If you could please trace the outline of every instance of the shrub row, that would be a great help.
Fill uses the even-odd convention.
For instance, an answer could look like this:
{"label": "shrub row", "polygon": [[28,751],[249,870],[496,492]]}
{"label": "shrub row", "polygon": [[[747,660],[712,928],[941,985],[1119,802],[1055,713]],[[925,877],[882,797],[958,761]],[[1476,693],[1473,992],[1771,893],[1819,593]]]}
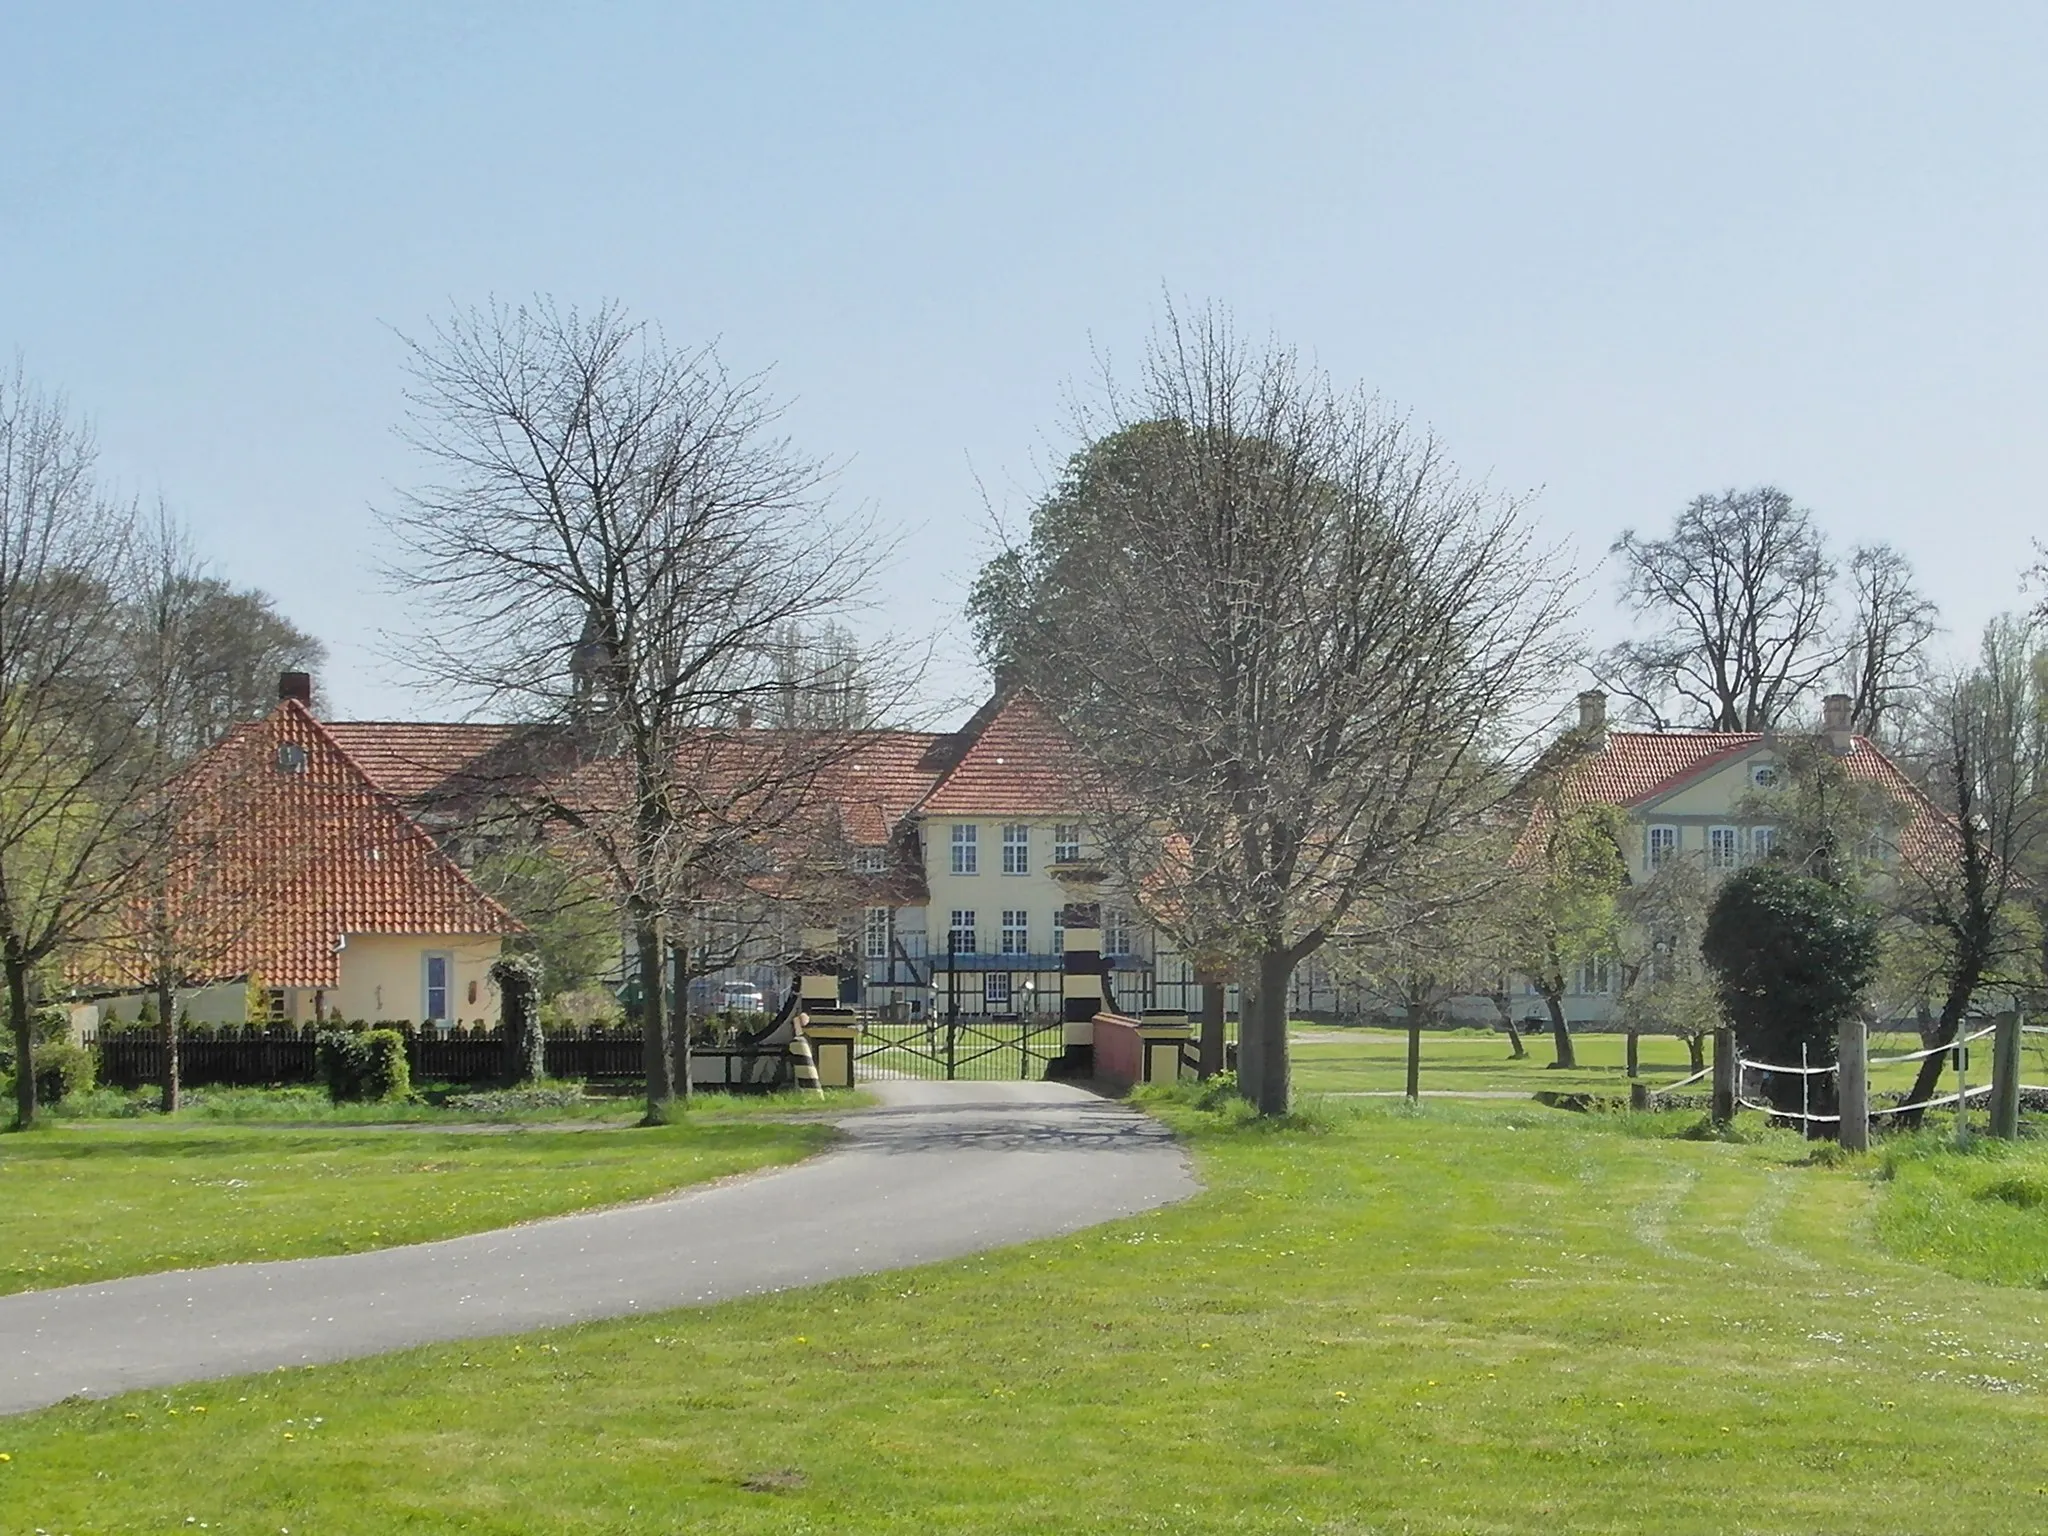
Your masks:
{"label": "shrub row", "polygon": [[319,1037],[319,1058],[322,1077],[334,1102],[379,1102],[406,1098],[410,1092],[410,1077],[404,1038],[396,1029],[373,1029],[361,1031],[329,1031]]}

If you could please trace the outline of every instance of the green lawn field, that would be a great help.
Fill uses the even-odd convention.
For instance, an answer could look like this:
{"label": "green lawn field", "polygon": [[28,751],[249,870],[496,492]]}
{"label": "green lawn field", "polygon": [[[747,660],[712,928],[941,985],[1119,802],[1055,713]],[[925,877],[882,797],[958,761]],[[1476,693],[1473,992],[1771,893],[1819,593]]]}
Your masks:
{"label": "green lawn field", "polygon": [[[1574,1036],[1579,1067],[1565,1072],[1550,1067],[1555,1055],[1547,1032],[1525,1036],[1528,1056],[1512,1060],[1505,1036],[1480,1030],[1425,1031],[1422,1040],[1422,1092],[1481,1092],[1485,1093],[1598,1092],[1626,1099],[1625,1038],[1619,1034],[1584,1032]],[[1340,1028],[1297,1024],[1290,1045],[1296,1090],[1301,1093],[1400,1092],[1405,1088],[1406,1037],[1404,1032],[1372,1028]],[[1642,1075],[1654,1088],[1686,1077],[1692,1072],[1685,1042],[1669,1036],[1643,1036],[1639,1045]],[[1874,1092],[1909,1088],[1916,1068],[1908,1062],[1875,1066],[1870,1076]],[[2048,1084],[2048,1036],[2027,1035],[2025,1081]],[[1872,1036],[1872,1056],[1902,1055],[1920,1049],[1917,1035],[1888,1033]],[[1989,1076],[1988,1040],[1972,1051],[1972,1068],[1979,1083]],[[1688,1091],[1704,1094],[1704,1083]]]}
{"label": "green lawn field", "polygon": [[[1189,1104],[1157,1106],[1186,1135],[1208,1188],[1188,1204],[1050,1243],[757,1301],[56,1408],[0,1425],[0,1508],[21,1531],[480,1532],[1678,1532],[2033,1533],[2048,1502],[2048,1214],[2012,1192],[2048,1183],[2040,1146],[1954,1157],[1932,1136],[1840,1166],[1787,1135],[1744,1128],[1745,1142],[1685,1139],[1697,1116],[1583,1116],[1516,1103],[1348,1101],[1274,1129]],[[1953,1264],[1939,1232],[1976,1209],[2028,1218],[1986,1252]]]}
{"label": "green lawn field", "polygon": [[63,1124],[0,1137],[0,1293],[213,1263],[335,1254],[457,1235],[588,1207],[650,1197],[680,1186],[801,1158],[831,1135],[826,1126],[707,1115],[666,1127],[410,1129],[290,1128],[233,1123]]}

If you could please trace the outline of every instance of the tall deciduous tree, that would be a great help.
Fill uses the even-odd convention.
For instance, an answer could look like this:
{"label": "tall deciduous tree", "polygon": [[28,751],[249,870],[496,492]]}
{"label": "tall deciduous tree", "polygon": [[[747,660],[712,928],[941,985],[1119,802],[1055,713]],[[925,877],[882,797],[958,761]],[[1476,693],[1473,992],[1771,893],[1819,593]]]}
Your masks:
{"label": "tall deciduous tree", "polygon": [[1570,652],[1566,579],[1534,539],[1522,508],[1458,477],[1439,444],[1365,396],[1341,392],[1283,347],[1248,345],[1213,311],[1190,324],[1172,315],[1149,350],[1134,391],[1109,390],[1106,418],[1082,422],[1086,445],[1040,513],[1032,541],[989,573],[995,654],[1054,707],[1102,771],[1099,823],[1120,876],[1154,911],[1177,913],[1210,952],[1224,939],[1245,986],[1240,1045],[1241,1083],[1263,1113],[1283,1113],[1290,1095],[1286,1026],[1291,977],[1361,906],[1398,892],[1433,848],[1472,827],[1505,798],[1521,712],[1552,689]]}
{"label": "tall deciduous tree", "polygon": [[1892,546],[1880,543],[1855,547],[1848,565],[1850,592],[1848,627],[1842,638],[1844,684],[1851,700],[1851,728],[1871,737],[1883,736],[1926,683],[1928,645],[1939,629],[1939,610],[1919,589],[1910,561]]}
{"label": "tall deciduous tree", "polygon": [[1698,497],[1680,514],[1667,538],[1648,538],[1626,530],[1611,550],[1621,565],[1624,603],[1651,627],[1647,635],[1607,651],[1601,667],[1608,684],[1659,725],[1684,724],[1725,731],[1759,731],[1783,724],[1841,659],[1833,632],[1831,591],[1836,571],[1809,513],[1776,487],[1761,487]]}
{"label": "tall deciduous tree", "polygon": [[30,386],[18,369],[11,379],[0,378],[0,956],[16,1050],[16,1116],[28,1124],[36,1115],[30,1008],[31,974],[117,900],[132,863],[139,755],[123,623],[133,523],[130,510],[108,501],[95,481],[93,440],[57,399]]}
{"label": "tall deciduous tree", "polygon": [[1585,965],[1611,964],[1618,958],[1619,933],[1617,900],[1627,877],[1621,847],[1625,823],[1617,808],[1596,803],[1569,807],[1553,803],[1540,810],[1517,864],[1519,890],[1509,917],[1513,968],[1529,980],[1543,999],[1551,1025],[1557,1069],[1574,1069],[1577,1057],[1564,1002],[1573,974]]}
{"label": "tall deciduous tree", "polygon": [[415,660],[464,697],[552,725],[586,767],[526,788],[543,813],[574,832],[621,894],[642,986],[648,1116],[662,1119],[679,1090],[669,985],[670,927],[679,917],[768,873],[763,841],[806,818],[809,787],[843,744],[829,732],[754,729],[774,709],[800,719],[781,641],[848,613],[886,552],[867,526],[831,512],[822,466],[789,444],[761,379],[731,376],[710,348],[681,352],[613,305],[585,314],[543,301],[459,312],[411,347],[410,440],[440,476],[405,498],[389,519],[409,557],[393,574],[435,618],[413,641]]}
{"label": "tall deciduous tree", "polygon": [[[1951,1043],[1984,986],[2030,982],[2040,973],[2039,924],[2025,908],[2029,871],[2038,870],[2048,849],[2048,661],[2032,623],[2002,617],[1987,626],[1975,666],[1940,689],[1929,719],[1930,790],[1952,815],[1950,824],[1901,839],[1896,898],[1901,915],[1916,928],[1927,963],[1923,984],[1939,1002],[1929,1045]],[[1942,1057],[1924,1061],[1908,1103],[1927,1099],[1939,1083]]]}

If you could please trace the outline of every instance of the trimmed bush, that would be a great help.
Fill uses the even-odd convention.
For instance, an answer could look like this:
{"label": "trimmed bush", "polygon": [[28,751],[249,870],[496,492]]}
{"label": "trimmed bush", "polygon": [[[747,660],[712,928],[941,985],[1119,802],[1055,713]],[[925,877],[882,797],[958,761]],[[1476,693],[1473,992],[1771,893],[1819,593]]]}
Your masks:
{"label": "trimmed bush", "polygon": [[382,1102],[410,1096],[410,1080],[404,1037],[395,1030],[375,1029],[359,1032],[328,1032],[319,1038],[320,1071],[334,1102]]}
{"label": "trimmed bush", "polygon": [[92,1052],[67,1040],[45,1042],[35,1046],[33,1056],[37,1098],[41,1104],[54,1105],[73,1095],[88,1092],[95,1086],[95,1062]]}

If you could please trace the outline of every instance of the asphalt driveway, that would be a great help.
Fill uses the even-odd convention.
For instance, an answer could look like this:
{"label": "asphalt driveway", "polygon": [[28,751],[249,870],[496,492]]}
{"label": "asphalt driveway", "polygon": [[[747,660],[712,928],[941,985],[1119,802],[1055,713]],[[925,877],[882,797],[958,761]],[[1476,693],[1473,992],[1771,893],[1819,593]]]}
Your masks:
{"label": "asphalt driveway", "polygon": [[0,1297],[0,1414],[25,1412],[60,1400],[376,1354],[404,1347],[696,1305],[909,1266],[1073,1231],[1189,1197],[1197,1186],[1183,1153],[1157,1122],[1073,1086],[1022,1082],[870,1084],[883,1105],[844,1117],[845,1141],[815,1160],[682,1193],[665,1199],[421,1245],[337,1257],[222,1266]]}

